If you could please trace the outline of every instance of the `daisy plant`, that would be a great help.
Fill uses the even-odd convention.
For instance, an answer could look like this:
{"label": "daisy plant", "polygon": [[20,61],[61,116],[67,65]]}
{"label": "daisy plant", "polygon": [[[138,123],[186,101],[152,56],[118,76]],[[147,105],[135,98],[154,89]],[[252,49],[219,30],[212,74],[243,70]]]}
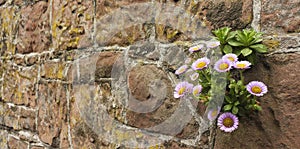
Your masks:
{"label": "daisy plant", "polygon": [[183,98],[186,96],[191,96],[208,106],[208,110],[206,114],[207,119],[212,122],[217,118],[217,125],[223,132],[232,132],[238,128],[239,122],[238,116],[247,116],[250,112],[262,110],[257,98],[265,95],[268,91],[267,87],[263,82],[254,80],[246,83],[244,78],[243,73],[255,65],[256,55],[260,53],[265,53],[267,49],[262,43],[261,33],[258,33],[253,30],[247,29],[240,31],[233,31],[229,28],[225,27],[212,32],[215,36],[214,40],[208,41],[192,46],[188,50],[192,58],[185,59],[185,64],[179,67],[175,72],[179,77],[186,74],[188,79],[177,84],[174,90],[174,98]]}

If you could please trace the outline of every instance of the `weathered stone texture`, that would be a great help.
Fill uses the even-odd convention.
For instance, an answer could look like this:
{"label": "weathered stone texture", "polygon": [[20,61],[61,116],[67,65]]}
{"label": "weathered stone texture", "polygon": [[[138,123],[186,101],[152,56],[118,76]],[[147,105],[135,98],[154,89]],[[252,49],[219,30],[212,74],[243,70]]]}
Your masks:
{"label": "weathered stone texture", "polygon": [[0,130],[0,148],[3,149],[8,149],[7,142],[8,144],[8,135],[7,131],[3,130]]}
{"label": "weathered stone texture", "polygon": [[38,125],[37,129],[38,133],[39,136],[42,141],[52,146],[53,147],[60,147],[62,141],[66,140],[67,136],[66,131],[67,127],[64,125],[67,125],[67,106],[66,91],[66,87],[60,83],[56,82],[50,82],[46,81],[41,83],[39,86],[39,90],[38,107],[39,107],[38,114]]}
{"label": "weathered stone texture", "polygon": [[30,145],[26,142],[21,141],[15,138],[10,136],[8,141],[8,145],[9,149],[24,149],[28,148],[28,145]]}
{"label": "weathered stone texture", "polygon": [[52,10],[52,31],[51,31],[53,39],[53,48],[56,50],[67,50],[81,48],[91,46],[93,43],[93,36],[92,31],[93,23],[94,15],[93,17],[94,12],[93,8],[93,1],[85,0],[84,1],[80,0],[74,1],[54,0],[52,4],[53,5]]}
{"label": "weathered stone texture", "polygon": [[226,26],[231,27],[235,29],[241,29],[249,26],[252,20],[252,0],[248,0],[242,1],[236,0],[230,1],[224,0],[218,1],[212,0],[208,0],[210,1],[205,1],[201,4],[199,9],[200,11],[198,15],[202,18],[204,18],[201,16],[205,16],[207,22],[212,29],[215,29]]}
{"label": "weathered stone texture", "polygon": [[[96,131],[92,129],[86,124],[86,118],[83,118],[84,111],[80,111],[86,109],[84,108],[79,108],[84,105],[77,105],[81,103],[82,102],[76,100],[82,100],[80,99],[78,99],[74,97],[71,98],[70,117],[70,124],[72,140],[72,146],[75,148],[91,148],[95,149],[101,146],[102,146],[97,134],[93,131]],[[89,99],[81,99],[84,100],[90,101],[89,100]]]}
{"label": "weathered stone texture", "polygon": [[6,104],[5,104],[1,102],[0,104],[0,108],[1,120],[0,124],[14,129],[19,129],[18,122],[19,109],[16,107],[11,107]]}
{"label": "weathered stone texture", "polygon": [[[159,124],[171,116],[178,106],[179,100],[174,99],[171,95],[173,90],[171,87],[172,86],[169,79],[166,77],[166,73],[152,65],[146,65],[144,66],[139,66],[135,67],[129,72],[128,77],[128,87],[130,95],[128,101],[129,108],[134,110],[128,110],[126,115],[128,123],[128,125],[134,126],[140,128],[145,128],[152,127]],[[144,109],[138,109],[144,107],[145,103],[147,103],[149,109],[150,105],[152,110],[145,113],[137,112]]]}
{"label": "weathered stone texture", "polygon": [[14,42],[16,38],[18,23],[19,25],[19,19],[18,21],[19,13],[17,7],[10,7],[2,8],[1,6],[0,11],[0,27],[1,25],[0,32],[0,56],[4,55],[5,54],[15,54],[16,50],[16,46]]}
{"label": "weathered stone texture", "polygon": [[130,46],[130,48],[128,52],[129,57],[135,59],[147,59],[156,61],[159,60],[160,56],[160,52],[158,48],[157,49],[156,44],[148,42],[144,42],[143,44],[139,45]]}
{"label": "weathered stone texture", "polygon": [[[174,72],[183,62],[188,53],[187,49],[196,41],[209,38],[213,29],[228,26],[234,29],[250,28],[254,6],[252,0],[202,0],[94,0],[14,0],[6,1],[0,0],[0,148],[28,148],[32,149],[53,148],[90,148],[94,149],[129,148],[122,143],[131,139],[147,144],[153,138],[136,133],[141,130],[156,134],[156,138],[164,140],[161,144],[149,144],[154,148],[178,149],[210,148],[213,143],[215,149],[238,148],[299,148],[300,132],[298,126],[300,116],[299,97],[300,84],[298,80],[300,67],[299,55],[300,39],[299,33],[300,19],[299,9],[300,3],[296,0],[281,1],[261,0],[262,7],[260,24],[256,24],[268,35],[263,42],[267,45],[272,53],[260,58],[262,62],[247,72],[247,81],[254,80],[264,81],[268,85],[269,93],[259,100],[264,111],[240,118],[239,129],[231,133],[225,133],[214,127],[206,128],[199,117],[191,117],[192,114],[203,116],[206,107],[201,103],[195,102],[193,113],[189,108],[183,110],[182,100],[174,99],[173,94],[175,82],[179,81]],[[157,126],[169,120],[178,110],[181,115],[162,129]],[[178,124],[190,117],[182,129]],[[176,135],[171,133],[177,129]]]}
{"label": "weathered stone texture", "polygon": [[292,33],[299,33],[300,31],[300,2],[296,0],[281,1],[279,0],[272,1],[268,0],[262,0],[261,22],[262,27],[262,31],[263,31],[268,34]]}
{"label": "weathered stone texture", "polygon": [[3,95],[3,100],[7,102],[11,102],[18,105],[24,105],[32,107],[35,107],[36,103],[36,94],[35,90],[36,90],[37,77],[37,73],[38,69],[37,66],[27,67],[20,67],[14,66],[10,63],[6,63],[4,68],[6,71],[4,75],[3,82],[3,86],[4,90]]}
{"label": "weathered stone texture", "polygon": [[67,78],[66,73],[67,69],[66,69],[68,66],[66,62],[60,61],[48,61],[41,65],[41,76],[42,78],[56,80],[56,79],[61,80],[66,80]]}
{"label": "weathered stone texture", "polygon": [[20,108],[20,113],[19,124],[22,129],[27,130],[34,131],[32,132],[36,131],[36,116],[37,112],[34,110],[27,110],[23,108]]}
{"label": "weathered stone texture", "polygon": [[18,35],[17,39],[18,39],[17,49],[17,53],[23,53],[40,52],[49,50],[50,45],[51,43],[49,11],[49,2],[40,1],[35,4],[31,5],[29,5],[21,9],[20,14],[20,19],[18,27]]}
{"label": "weathered stone texture", "polygon": [[[121,54],[120,53],[112,52],[101,52],[103,53],[99,53],[98,58],[96,64],[96,70],[95,75],[96,79],[105,78],[111,78],[112,74],[112,70],[115,64],[116,62],[117,64],[117,60],[121,58]],[[82,66],[81,68],[83,68]]]}

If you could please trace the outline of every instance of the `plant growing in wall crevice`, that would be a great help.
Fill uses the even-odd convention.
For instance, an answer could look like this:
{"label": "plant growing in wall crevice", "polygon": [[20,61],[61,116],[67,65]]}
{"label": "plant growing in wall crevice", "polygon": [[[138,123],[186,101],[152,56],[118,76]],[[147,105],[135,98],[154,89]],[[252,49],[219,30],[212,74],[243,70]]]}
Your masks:
{"label": "plant growing in wall crevice", "polygon": [[262,53],[266,53],[267,51],[267,47],[263,44],[262,43],[263,39],[262,37],[262,33],[257,32],[252,29],[246,29],[234,31],[231,31],[231,28],[225,27],[212,31],[218,41],[220,41],[221,45],[220,47],[222,51],[224,54],[233,53],[235,54],[242,59],[246,59],[247,60],[253,64],[255,64],[257,59],[256,60],[256,55]]}
{"label": "plant growing in wall crevice", "polygon": [[[218,117],[217,124],[222,131],[231,132],[238,128],[238,116],[245,116],[249,113],[255,111],[259,111],[262,109],[257,99],[268,92],[267,86],[263,82],[254,80],[246,83],[244,78],[243,73],[249,69],[257,63],[257,55],[268,52],[266,46],[262,44],[262,33],[257,32],[252,29],[247,29],[232,31],[229,27],[225,27],[212,31],[215,36],[214,40],[204,42],[189,48],[189,51],[195,59],[186,61],[186,64],[180,67],[176,70],[175,74],[179,76],[184,75],[189,75],[188,79],[181,82],[176,85],[174,93],[174,98],[182,98],[186,96],[191,96],[208,106],[207,118],[212,121]],[[206,52],[206,56],[202,55]]]}

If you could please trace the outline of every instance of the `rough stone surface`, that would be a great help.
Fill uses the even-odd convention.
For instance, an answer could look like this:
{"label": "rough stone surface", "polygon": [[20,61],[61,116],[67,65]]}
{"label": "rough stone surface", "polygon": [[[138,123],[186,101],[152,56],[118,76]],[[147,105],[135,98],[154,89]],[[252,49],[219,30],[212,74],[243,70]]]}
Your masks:
{"label": "rough stone surface", "polygon": [[9,106],[6,104],[1,103],[1,109],[2,109],[1,113],[3,117],[3,120],[1,122],[2,125],[9,127],[13,129],[17,129],[16,130],[20,129],[18,124],[18,120],[19,110],[17,107],[13,107]]}
{"label": "rough stone surface", "polygon": [[[299,76],[299,54],[276,54],[267,57],[255,68],[249,72],[249,81],[256,80],[265,82],[268,86],[268,94],[261,98],[260,101],[263,111],[253,115],[249,118],[241,118],[238,130],[231,134],[225,134],[217,130],[216,143],[216,148],[224,148],[224,146],[231,148],[237,147],[238,148],[299,148],[300,146],[298,141],[300,137],[298,128],[299,118],[299,104],[298,100],[300,95],[298,91],[299,86],[299,82],[295,81]],[[243,142],[247,142],[246,146]],[[258,75],[261,78],[257,78]]]}
{"label": "rough stone surface", "polygon": [[300,31],[300,16],[299,12],[300,10],[299,5],[300,7],[300,2],[296,0],[282,1],[277,0],[275,1],[262,0],[261,22],[262,27],[262,31],[263,31],[267,34],[291,33],[299,33]]}
{"label": "rough stone surface", "polygon": [[4,80],[3,85],[4,89],[3,100],[7,102],[11,102],[15,104],[22,105],[30,106],[31,107],[35,107],[36,103],[36,94],[35,90],[36,90],[37,77],[37,73],[38,69],[36,66],[30,67],[16,67],[9,63],[6,63],[5,68],[6,72],[3,79]]}
{"label": "rough stone surface", "polygon": [[[52,17],[52,26],[53,48],[56,50],[67,50],[86,47],[90,46],[94,43],[92,41],[93,37],[92,33],[93,23],[93,18],[94,20],[93,13],[94,15],[93,6],[93,1],[83,0],[74,1],[54,0],[52,6],[53,4],[52,10],[53,8]],[[67,15],[69,17],[63,17]]]}
{"label": "rough stone surface", "polygon": [[8,135],[7,131],[3,130],[0,130],[0,147],[3,149],[7,149],[8,148],[7,144],[8,140]]}
{"label": "rough stone surface", "polygon": [[235,0],[231,1],[223,0],[217,2],[213,0],[208,0],[210,1],[204,1],[204,2],[200,4],[199,12],[198,15],[203,18],[212,29],[215,29],[226,26],[231,27],[235,29],[241,29],[247,27],[251,24],[252,18],[252,0],[248,0],[244,1]]}
{"label": "rough stone surface", "polygon": [[[140,128],[146,128],[151,127],[157,125],[165,120],[171,116],[176,109],[178,104],[178,100],[173,98],[172,97],[172,90],[170,82],[168,78],[166,78],[166,74],[161,70],[152,65],[146,66],[138,66],[132,69],[128,76],[128,88],[131,95],[128,103],[132,110],[127,111],[127,117],[128,125],[134,126]],[[137,109],[144,106],[138,105],[144,103],[142,102],[147,102],[149,106],[152,106],[152,112],[143,113],[135,112],[134,109],[139,111],[143,109]],[[141,101],[141,103],[132,101],[135,100]],[[154,82],[159,81],[160,82]]]}
{"label": "rough stone surface", "polygon": [[17,27],[19,23],[18,18],[19,15],[16,7],[12,7],[2,8],[1,6],[0,11],[1,14],[0,17],[1,30],[0,35],[0,54],[1,56],[5,54],[15,54],[16,50],[16,46],[14,43],[15,38],[16,40]]}
{"label": "rough stone surface", "polygon": [[30,5],[22,9],[21,10],[20,14],[20,19],[18,29],[18,41],[16,53],[20,53],[40,52],[49,50],[49,49],[51,42],[49,15],[49,3],[49,2],[40,1],[33,5]]}
{"label": "rough stone surface", "polygon": [[65,86],[57,82],[50,82],[46,81],[39,85],[39,92],[40,90],[38,101],[38,106],[40,107],[38,113],[38,126],[37,128],[38,134],[41,140],[46,143],[52,146],[53,147],[60,147],[61,141],[63,139],[67,138],[67,136],[65,132],[67,127],[65,127],[67,120],[67,114],[66,116],[67,110],[66,88]]}
{"label": "rough stone surface", "polygon": [[121,58],[121,54],[114,52],[101,52],[103,53],[99,53],[97,62],[96,63],[96,70],[95,74],[96,79],[103,78],[111,78],[112,72],[112,70],[116,62],[117,64],[118,60],[119,59]]}
{"label": "rough stone surface", "polygon": [[[106,149],[117,148],[126,149],[131,147],[124,145],[124,141],[133,140],[145,145],[150,144],[149,148],[165,148],[169,149],[186,148],[221,148],[285,148],[289,149],[300,148],[299,139],[299,86],[299,53],[300,49],[299,22],[299,2],[295,0],[282,1],[260,0],[207,0],[203,1],[195,0],[77,0],[70,1],[60,0],[0,0],[0,148],[28,148],[33,149],[56,148],[79,148]],[[202,120],[206,107],[202,103],[195,101],[195,111],[183,108],[183,100],[173,99],[174,88],[180,78],[173,74],[189,54],[188,47],[210,37],[212,29],[228,26],[234,29],[250,28],[250,25],[265,33],[263,44],[267,45],[270,53],[263,55],[259,64],[247,72],[247,81],[254,80],[264,81],[268,85],[269,93],[259,100],[264,111],[240,118],[239,129],[230,134],[222,132],[214,125],[207,128]],[[141,134],[142,130],[162,140],[160,144],[151,143],[152,137]],[[182,129],[177,124],[190,117]],[[179,111],[180,115],[173,121],[167,121]],[[168,124],[160,129],[159,124]],[[169,133],[178,129],[176,134]]]}
{"label": "rough stone surface", "polygon": [[86,119],[84,119],[82,114],[85,114],[80,111],[84,109],[80,108],[81,105],[78,105],[79,101],[75,101],[77,100],[81,100],[74,97],[71,97],[70,117],[70,124],[72,140],[72,144],[73,148],[91,148],[95,149],[101,147],[99,146],[106,148],[114,147],[114,145],[112,145],[109,143],[102,143],[102,139],[100,138],[99,137],[95,131],[95,129],[91,129],[87,123],[86,124]]}
{"label": "rough stone surface", "polygon": [[29,144],[25,142],[19,140],[13,137],[9,137],[8,144],[9,149],[16,149],[25,148],[23,149],[28,148],[28,146]]}
{"label": "rough stone surface", "polygon": [[62,80],[66,80],[66,73],[65,73],[67,65],[65,62],[57,61],[48,61],[43,64],[42,63],[41,70],[41,77],[47,79],[51,79],[56,80],[54,79]]}
{"label": "rough stone surface", "polygon": [[20,127],[25,130],[36,131],[36,111],[32,110],[27,110],[23,108],[20,109],[20,114],[19,123]]}

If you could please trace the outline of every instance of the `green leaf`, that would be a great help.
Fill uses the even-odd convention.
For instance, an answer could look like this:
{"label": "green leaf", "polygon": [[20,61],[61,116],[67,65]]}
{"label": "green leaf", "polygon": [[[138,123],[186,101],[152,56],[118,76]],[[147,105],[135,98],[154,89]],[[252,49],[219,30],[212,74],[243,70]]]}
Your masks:
{"label": "green leaf", "polygon": [[228,86],[230,89],[235,88],[236,85],[235,84],[231,84]]}
{"label": "green leaf", "polygon": [[236,106],[240,104],[239,100],[238,102],[237,100],[234,104],[234,106]]}
{"label": "green leaf", "polygon": [[225,100],[229,103],[231,104],[232,102],[230,97],[226,96],[225,95]]}
{"label": "green leaf", "polygon": [[235,37],[236,33],[237,32],[233,31],[231,33],[230,31],[226,39],[227,41]]}
{"label": "green leaf", "polygon": [[266,53],[267,51],[267,47],[265,45],[261,44],[254,44],[256,45],[252,45],[249,47],[255,50],[260,53]]}
{"label": "green leaf", "polygon": [[249,99],[251,96],[251,94],[249,94],[245,97]]}
{"label": "green leaf", "polygon": [[238,86],[243,86],[243,81],[241,80],[240,79],[237,83]]}
{"label": "green leaf", "polygon": [[237,41],[241,42],[244,46],[247,46],[248,45],[247,38],[247,34],[245,30],[244,29],[242,33],[242,31],[238,31],[237,34],[236,38],[237,36],[236,40],[237,38]]}
{"label": "green leaf", "polygon": [[238,57],[241,53],[241,49],[237,49],[239,50],[233,50],[233,53],[237,55]]}
{"label": "green leaf", "polygon": [[228,104],[224,106],[224,111],[228,111],[231,110],[232,106],[231,104]]}
{"label": "green leaf", "polygon": [[223,51],[225,54],[232,53],[232,47],[229,45],[225,45],[223,49]]}
{"label": "green leaf", "polygon": [[236,115],[238,112],[239,110],[235,105],[232,109],[232,113]]}
{"label": "green leaf", "polygon": [[256,104],[253,106],[255,110],[261,111],[262,109],[262,107]]}
{"label": "green leaf", "polygon": [[250,42],[250,45],[256,44],[262,42],[264,40],[261,38],[256,38]]}
{"label": "green leaf", "polygon": [[228,41],[228,44],[232,46],[244,46],[244,44],[238,41],[232,39]]}
{"label": "green leaf", "polygon": [[246,57],[247,56],[251,54],[252,52],[252,50],[248,48],[244,48],[244,50],[243,48],[241,52],[242,54],[242,55]]}
{"label": "green leaf", "polygon": [[238,94],[239,92],[239,86],[236,85],[235,88],[235,93]]}

